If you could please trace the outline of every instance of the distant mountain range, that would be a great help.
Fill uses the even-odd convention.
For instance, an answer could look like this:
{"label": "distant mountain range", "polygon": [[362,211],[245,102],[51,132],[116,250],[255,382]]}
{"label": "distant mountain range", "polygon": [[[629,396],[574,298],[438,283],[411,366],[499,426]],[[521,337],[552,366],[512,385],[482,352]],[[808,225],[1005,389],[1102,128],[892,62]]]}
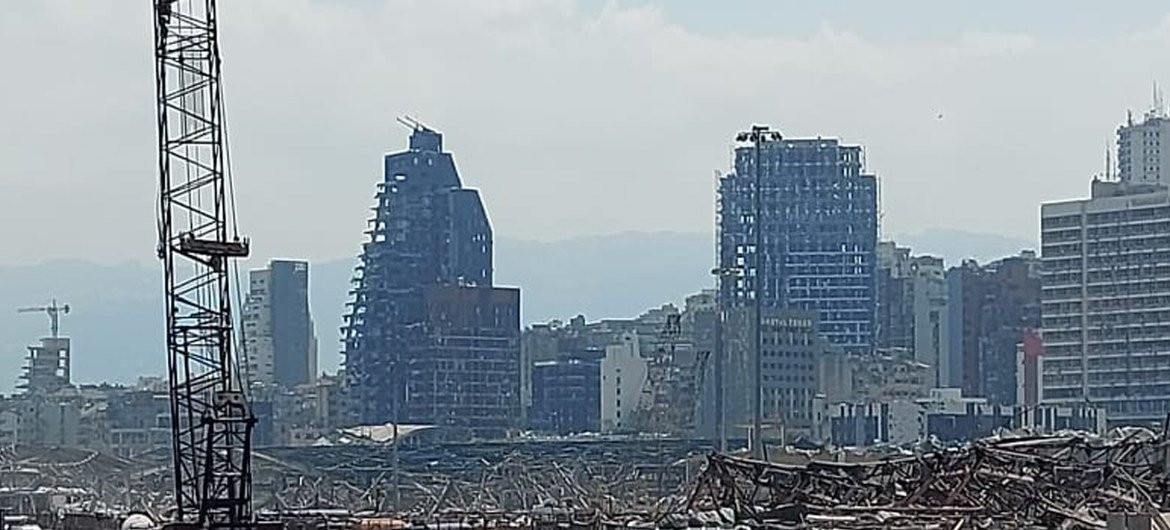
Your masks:
{"label": "distant mountain range", "polygon": [[1018,254],[1024,250],[1039,251],[1038,241],[1006,237],[994,234],[942,229],[931,229],[920,232],[895,235],[893,239],[901,246],[909,246],[917,255],[932,255],[944,258],[948,266],[960,264],[964,259],[974,259],[981,263],[992,261],[1004,257]]}
{"label": "distant mountain range", "polygon": [[[102,265],[80,260],[55,260],[33,265],[0,266],[0,392],[9,392],[15,385],[28,345],[48,332],[48,317],[42,314],[16,314],[16,307],[46,304],[52,295],[74,310],[62,318],[62,333],[74,339],[73,375],[77,381],[131,381],[138,375],[164,372],[161,271],[152,264],[133,263]],[[497,284],[522,287],[522,318],[526,324],[582,314],[591,319],[634,316],[646,309],[670,302],[680,305],[685,296],[713,284],[709,273],[715,257],[711,234],[634,232],[545,242],[499,239],[495,247]],[[318,262],[311,265],[311,307],[319,338],[322,369],[334,370],[339,360],[339,328],[356,258]],[[912,247],[916,252],[943,256],[950,264],[969,257],[985,261],[1035,247],[1035,243],[985,234],[932,230],[897,238],[899,244]]]}

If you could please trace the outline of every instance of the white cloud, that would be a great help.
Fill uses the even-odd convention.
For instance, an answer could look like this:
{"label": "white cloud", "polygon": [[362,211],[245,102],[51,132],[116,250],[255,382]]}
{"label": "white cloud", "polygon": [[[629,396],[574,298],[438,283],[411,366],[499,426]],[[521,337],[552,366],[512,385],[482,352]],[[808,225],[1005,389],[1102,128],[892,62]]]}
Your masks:
{"label": "white cloud", "polygon": [[[625,230],[710,230],[713,222],[712,169],[726,169],[731,135],[750,123],[769,122],[791,136],[825,134],[866,145],[869,163],[881,176],[888,232],[913,232],[936,226],[1033,237],[1039,201],[1083,194],[1106,141],[1128,105],[1142,104],[1151,77],[1168,78],[1161,43],[1124,36],[1049,42],[1021,34],[972,31],[944,39],[875,40],[829,23],[803,36],[709,36],[672,23],[659,8],[610,5],[593,12],[566,0],[393,0],[342,4],[317,0],[252,0],[221,3],[226,82],[243,226],[261,256],[333,257],[357,253],[383,152],[403,147],[406,135],[393,118],[408,113],[442,130],[468,184],[481,188],[498,236],[540,238]],[[0,91],[0,217],[1,263],[64,255],[110,260],[151,259],[153,249],[154,137],[149,13],[142,2],[25,1],[0,20],[0,58],[7,78]]]}

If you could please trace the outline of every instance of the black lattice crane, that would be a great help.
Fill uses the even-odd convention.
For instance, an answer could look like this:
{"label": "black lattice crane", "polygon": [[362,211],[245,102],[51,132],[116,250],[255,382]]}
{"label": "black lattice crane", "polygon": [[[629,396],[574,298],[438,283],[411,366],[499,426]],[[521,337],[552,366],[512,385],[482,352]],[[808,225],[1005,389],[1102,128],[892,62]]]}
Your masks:
{"label": "black lattice crane", "polygon": [[224,109],[221,91],[221,61],[217,36],[216,0],[153,0],[159,178],[158,253],[164,267],[168,369],[172,423],[175,511],[174,524],[210,528],[244,528],[252,526],[251,497],[251,433],[255,423],[242,390],[237,361],[232,352],[232,316],[228,275],[231,260],[249,255],[248,241],[240,238],[234,224],[230,191]]}
{"label": "black lattice crane", "polygon": [[48,306],[18,308],[17,313],[27,313],[42,312],[47,314],[50,320],[50,329],[52,338],[59,338],[60,316],[70,313],[70,308],[69,304],[59,305],[54,298]]}

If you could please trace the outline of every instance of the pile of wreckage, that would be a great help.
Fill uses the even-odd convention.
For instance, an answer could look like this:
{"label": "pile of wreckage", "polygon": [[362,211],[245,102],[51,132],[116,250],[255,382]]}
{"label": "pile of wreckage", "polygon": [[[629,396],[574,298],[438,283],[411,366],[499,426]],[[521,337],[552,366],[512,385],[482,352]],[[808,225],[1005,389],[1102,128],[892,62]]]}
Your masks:
{"label": "pile of wreckage", "polygon": [[158,508],[170,505],[168,466],[164,464],[148,465],[144,462],[120,458],[85,449],[35,446],[5,446],[0,449],[0,513],[4,514],[3,525],[9,528],[41,526],[68,530],[77,528],[94,529],[116,529],[133,513],[158,521]]}
{"label": "pile of wreckage", "polygon": [[401,451],[395,454],[383,447],[343,447],[270,449],[257,452],[255,493],[258,508],[280,514],[343,507],[356,513],[389,514],[415,521],[442,521],[476,518],[522,523],[534,517],[549,521],[652,520],[684,510],[691,484],[701,473],[712,446],[702,441],[644,440],[574,440],[447,444]]}
{"label": "pile of wreckage", "polygon": [[1083,433],[1068,433],[1052,436],[997,436],[957,447],[868,462],[846,463],[815,460],[802,465],[786,465],[719,454],[711,456],[684,513],[675,514],[660,521],[662,527],[726,526],[737,525],[791,529],[930,528],[1129,528],[1119,519],[1141,517],[1143,527],[1170,530],[1162,515],[1167,509],[1168,494],[1166,469],[1169,447],[1164,436],[1141,428],[1118,430],[1103,438]]}
{"label": "pile of wreckage", "polygon": [[[504,526],[523,528],[704,528],[763,527],[785,529],[1133,528],[1170,529],[1162,515],[1170,506],[1167,461],[1170,451],[1165,435],[1142,429],[1126,429],[1101,437],[1080,432],[1048,436],[1002,435],[951,448],[927,448],[861,457],[845,451],[799,454],[793,448],[771,457],[790,463],[767,462],[713,452],[707,442],[672,440],[636,440],[591,442],[442,444],[394,452],[386,447],[356,447],[263,449],[255,453],[257,512],[267,520],[279,520],[294,530],[379,530],[440,525],[449,528]],[[128,512],[139,512],[159,521],[169,505],[169,471],[164,458],[119,459],[88,451],[53,448],[7,448],[0,451],[0,510],[13,513],[54,514],[53,528],[117,528]],[[1138,526],[1117,519],[1139,517]]]}

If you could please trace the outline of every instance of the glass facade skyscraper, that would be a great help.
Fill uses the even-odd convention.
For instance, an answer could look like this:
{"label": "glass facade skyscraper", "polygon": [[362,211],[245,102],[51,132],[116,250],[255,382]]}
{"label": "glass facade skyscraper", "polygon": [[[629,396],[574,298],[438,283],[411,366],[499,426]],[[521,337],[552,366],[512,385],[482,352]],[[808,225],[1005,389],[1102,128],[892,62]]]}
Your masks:
{"label": "glass facade skyscraper", "polygon": [[[837,139],[819,138],[813,139],[785,139],[735,148],[735,171],[724,176],[719,183],[717,211],[719,268],[743,270],[742,275],[722,278],[722,295],[729,307],[750,307],[753,303],[758,281],[764,308],[806,309],[818,313],[818,334],[846,351],[870,351],[875,341],[875,280],[878,206],[876,177],[865,172],[861,146],[842,145]],[[757,221],[753,202],[757,169],[761,186],[759,198],[760,217]],[[760,229],[760,252],[757,271],[755,232]]]}

